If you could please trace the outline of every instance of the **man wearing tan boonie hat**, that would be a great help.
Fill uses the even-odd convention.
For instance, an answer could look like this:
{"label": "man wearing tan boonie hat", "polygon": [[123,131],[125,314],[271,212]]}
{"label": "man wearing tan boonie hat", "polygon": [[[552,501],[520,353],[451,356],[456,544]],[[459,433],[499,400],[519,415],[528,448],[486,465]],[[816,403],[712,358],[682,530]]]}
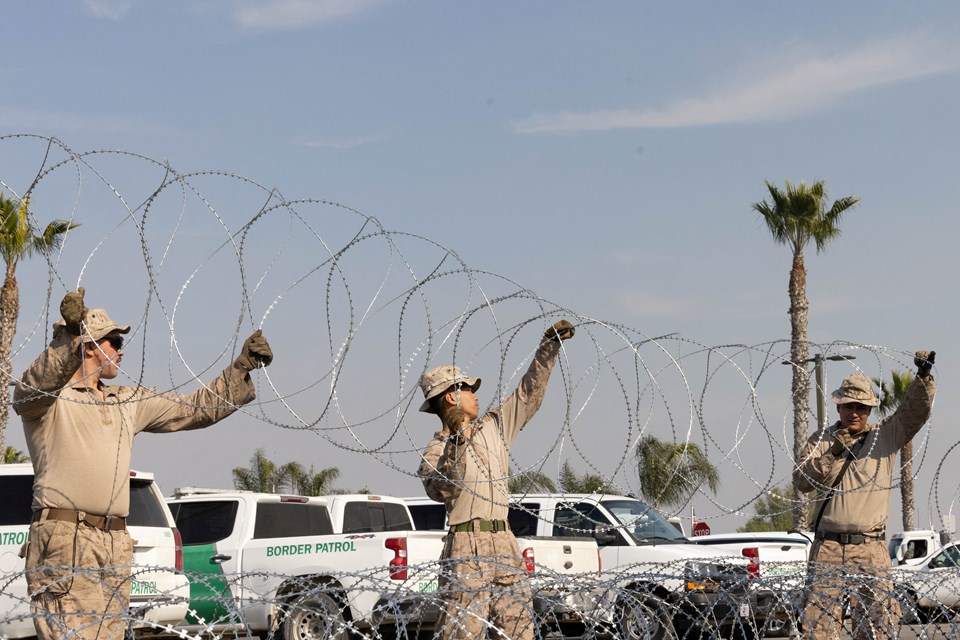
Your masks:
{"label": "man wearing tan boonie hat", "polygon": [[434,636],[441,639],[484,638],[488,633],[513,640],[533,640],[536,631],[532,598],[524,562],[515,538],[507,525],[508,503],[509,445],[540,407],[563,340],[571,339],[576,329],[564,319],[546,330],[530,366],[517,388],[500,406],[479,417],[479,404],[476,394],[482,380],[465,376],[457,366],[447,365],[434,368],[421,375],[420,387],[425,399],[419,410],[438,415],[442,424],[425,451],[418,473],[430,498],[445,504],[449,528],[441,558],[440,591],[444,599]]}
{"label": "man wearing tan boonie hat", "polygon": [[[935,351],[917,351],[914,358],[917,374],[896,411],[878,424],[867,423],[872,409],[880,403],[869,378],[859,372],[847,376],[830,396],[838,409],[839,421],[809,437],[793,476],[796,488],[803,493],[816,491],[816,499],[812,501],[815,541],[811,553],[806,605],[803,615],[804,636],[820,640],[839,638],[842,627],[844,604],[849,600],[854,640],[895,637],[900,613],[889,576],[890,561],[885,534],[897,454],[919,431],[930,415],[935,393],[935,382],[930,372],[935,359]],[[848,581],[852,574],[858,574],[857,582]]]}
{"label": "man wearing tan boonie hat", "polygon": [[139,432],[165,433],[211,426],[256,397],[249,372],[272,361],[272,351],[259,330],[247,339],[238,358],[213,381],[192,394],[182,395],[138,387],[108,385],[103,382],[118,377],[123,354],[123,336],[129,333],[130,326],[117,324],[104,309],[86,309],[83,288],[65,295],[50,346],[25,370],[14,392],[13,408],[22,417],[28,450],[34,467],[33,510],[26,555],[26,577],[39,639],[68,638],[122,640],[128,623],[132,542],[125,523],[130,504],[129,481],[133,439]]}

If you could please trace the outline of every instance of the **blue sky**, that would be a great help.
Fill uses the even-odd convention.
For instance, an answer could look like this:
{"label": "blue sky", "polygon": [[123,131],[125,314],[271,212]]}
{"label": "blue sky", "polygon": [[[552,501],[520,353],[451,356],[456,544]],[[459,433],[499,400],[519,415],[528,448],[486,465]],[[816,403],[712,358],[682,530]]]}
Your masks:
{"label": "blue sky", "polygon": [[[262,324],[278,353],[262,397],[273,403],[200,434],[139,438],[134,463],[157,472],[161,485],[223,485],[258,445],[273,459],[341,468],[341,485],[419,494],[411,449],[435,427],[422,416],[386,411],[408,392],[426,357],[419,347],[429,322],[443,323],[491,292],[524,289],[583,318],[603,320],[592,336],[582,332],[567,354],[572,391],[555,379],[541,417],[517,445],[518,464],[553,470],[562,459],[609,476],[624,472],[632,432],[620,425],[632,401],[617,397],[617,376],[633,366],[595,367],[623,337],[607,325],[629,326],[632,337],[672,334],[666,352],[690,354],[696,345],[766,345],[789,337],[786,290],[790,251],[774,244],[750,204],[765,197],[764,181],[825,179],[831,197],[856,194],[862,201],[843,221],[843,235],[821,255],[807,251],[811,341],[871,346],[846,348],[869,376],[886,375],[917,348],[936,348],[941,389],[918,474],[920,510],[951,508],[960,476],[943,470],[930,497],[938,465],[956,468],[950,417],[956,410],[952,323],[956,315],[956,169],[960,11],[954,4],[783,3],[446,3],[426,0],[85,2],[8,3],[0,132],[54,136],[75,151],[118,149],[169,164],[181,173],[215,170],[249,178],[267,190],[225,176],[196,178],[209,207],[171,188],[150,209],[151,252],[162,260],[159,303],[149,308],[141,245],[115,195],[92,175],[60,170],[39,184],[32,204],[39,221],[73,214],[83,225],[65,246],[52,298],[80,282],[96,304],[147,320],[125,362],[133,379],[168,388],[207,377],[227,360],[235,336]],[[742,497],[783,482],[789,472],[782,447],[790,427],[787,371],[766,371],[755,388],[765,404],[759,418],[743,405],[758,374],[705,381],[706,357],[689,356],[663,397],[644,424],[657,435],[713,440],[723,462],[724,487],[714,503],[700,496],[697,510],[713,517],[741,509]],[[253,227],[243,265],[262,277],[243,320],[235,256],[215,249],[260,208],[271,188],[289,199],[321,199],[345,205],[399,233],[396,250],[376,238],[350,251],[349,292],[336,287],[326,312],[327,280],[292,283],[323,260],[319,237],[342,247],[363,217],[326,204],[304,206],[304,221],[291,221],[288,210]],[[369,408],[380,393],[393,398],[361,418],[345,409],[343,422],[364,424],[363,447],[334,423],[322,437],[290,425],[310,425],[330,395],[330,378],[315,372],[330,367],[342,327],[374,301],[336,384],[338,400]],[[481,402],[492,402],[501,359],[506,387],[546,322],[526,326],[508,347],[485,346],[499,332],[487,313],[467,325],[463,357],[491,382]],[[453,250],[471,268],[491,273],[475,282],[454,275],[427,296],[430,304],[406,315],[384,301],[403,290],[402,256],[422,275],[443,256],[437,245]],[[100,155],[93,162],[135,209],[159,182],[163,167],[132,156]],[[42,261],[20,266],[25,305],[16,364],[22,368],[39,348],[42,337],[28,333],[42,316],[47,280]],[[0,180],[20,194],[39,168],[41,143],[2,141]],[[495,318],[501,328],[537,316],[536,303],[512,299]],[[186,366],[170,365],[169,311],[177,301],[173,335],[186,351],[211,349]],[[701,432],[694,407],[703,398],[710,436]],[[850,367],[830,364],[828,384],[835,385]],[[15,420],[7,440],[23,443]],[[370,455],[371,442],[394,454]],[[389,436],[399,423],[403,444]],[[755,367],[764,348],[750,349]]]}

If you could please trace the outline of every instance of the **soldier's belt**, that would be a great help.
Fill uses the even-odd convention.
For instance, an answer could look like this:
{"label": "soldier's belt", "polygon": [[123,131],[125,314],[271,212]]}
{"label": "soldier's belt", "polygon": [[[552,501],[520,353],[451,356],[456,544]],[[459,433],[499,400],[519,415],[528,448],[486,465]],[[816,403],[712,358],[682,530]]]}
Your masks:
{"label": "soldier's belt", "polygon": [[816,533],[816,539],[821,540],[825,540],[837,542],[841,544],[862,544],[868,542],[885,540],[885,533],[874,535],[824,532],[821,531]]}
{"label": "soldier's belt", "polygon": [[503,520],[493,520],[475,519],[467,522],[456,525],[450,526],[450,532],[500,532],[509,530],[507,522]]}
{"label": "soldier's belt", "polygon": [[55,508],[46,508],[33,511],[32,522],[42,522],[46,520],[62,521],[74,523],[84,523],[95,528],[106,531],[117,531],[126,529],[125,517],[96,515],[74,510]]}

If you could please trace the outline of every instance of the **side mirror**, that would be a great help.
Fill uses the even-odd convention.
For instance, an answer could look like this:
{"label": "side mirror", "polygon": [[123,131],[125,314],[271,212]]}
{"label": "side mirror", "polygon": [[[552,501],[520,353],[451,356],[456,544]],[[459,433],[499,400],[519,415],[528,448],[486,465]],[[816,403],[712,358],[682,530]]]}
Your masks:
{"label": "side mirror", "polygon": [[617,541],[617,534],[611,531],[594,530],[593,535],[594,538],[597,542],[598,546],[604,546],[612,544]]}
{"label": "side mirror", "polygon": [[901,544],[897,546],[895,553],[897,561],[902,563],[906,558],[905,545]]}

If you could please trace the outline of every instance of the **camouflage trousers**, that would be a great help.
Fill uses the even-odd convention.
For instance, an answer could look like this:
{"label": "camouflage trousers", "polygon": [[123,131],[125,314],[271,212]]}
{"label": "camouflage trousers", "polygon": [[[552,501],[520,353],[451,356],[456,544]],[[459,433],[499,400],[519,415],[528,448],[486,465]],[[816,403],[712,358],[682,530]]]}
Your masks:
{"label": "camouflage trousers", "polygon": [[898,637],[900,613],[899,603],[893,596],[893,587],[890,577],[890,561],[886,544],[883,540],[843,545],[836,541],[818,540],[812,549],[808,575],[805,612],[802,620],[804,631],[803,637],[818,640],[840,640],[845,607],[849,603],[851,619],[851,635],[854,640],[878,640]]}
{"label": "camouflage trousers", "polygon": [[447,534],[441,561],[439,591],[443,599],[434,637],[440,640],[477,640],[487,637],[514,640],[533,640],[535,636],[535,621],[531,592],[525,567],[515,538],[510,531],[502,532],[460,532]]}
{"label": "camouflage trousers", "polygon": [[31,524],[26,557],[26,573],[28,592],[31,598],[35,627],[39,640],[57,640],[68,637],[86,640],[121,640],[124,636],[130,598],[130,576],[132,557],[132,541],[127,531],[103,531],[84,524],[48,520]]}

